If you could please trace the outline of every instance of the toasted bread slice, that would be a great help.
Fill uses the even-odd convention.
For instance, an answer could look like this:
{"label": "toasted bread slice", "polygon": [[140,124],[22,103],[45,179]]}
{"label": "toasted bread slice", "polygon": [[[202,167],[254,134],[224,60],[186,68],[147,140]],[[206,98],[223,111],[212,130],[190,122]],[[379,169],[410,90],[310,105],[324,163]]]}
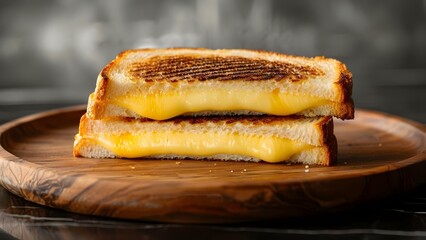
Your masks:
{"label": "toasted bread slice", "polygon": [[322,57],[309,58],[262,51],[243,50],[182,49],[145,49],[124,51],[101,71],[98,77],[96,89],[89,99],[88,114],[92,119],[103,119],[113,117],[149,118],[157,120],[167,119],[180,115],[210,115],[267,114],[283,116],[287,115],[320,116],[330,115],[343,119],[352,119],[354,115],[354,105],[351,97],[352,87],[352,76],[344,64],[336,60]]}
{"label": "toasted bread slice", "polygon": [[307,164],[330,165],[337,158],[337,143],[333,131],[333,118],[329,116],[312,118],[296,117],[257,116],[245,117],[201,117],[195,118],[183,116],[163,121],[156,121],[144,118],[144,119],[119,118],[113,119],[93,120],[84,115],[81,119],[79,131],[75,138],[74,149],[74,155],[78,157],[99,158],[127,158],[194,159],[210,159],[244,161],[291,162]]}

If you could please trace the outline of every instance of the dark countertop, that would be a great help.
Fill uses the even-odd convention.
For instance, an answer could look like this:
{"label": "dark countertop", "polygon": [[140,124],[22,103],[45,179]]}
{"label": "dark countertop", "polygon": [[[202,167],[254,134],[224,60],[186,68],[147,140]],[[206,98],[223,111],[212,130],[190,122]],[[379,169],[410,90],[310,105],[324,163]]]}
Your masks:
{"label": "dark countertop", "polygon": [[[419,188],[415,191],[381,200],[381,201],[356,207],[343,212],[331,213],[326,215],[261,222],[220,225],[190,225],[143,222],[95,217],[71,213],[39,205],[17,197],[0,186],[0,239],[110,239],[166,239],[170,238],[187,239],[192,237],[207,239],[317,239],[375,239],[417,239],[426,237],[426,186]],[[7,113],[2,115],[1,123],[32,113],[55,108],[77,104],[76,102],[54,104],[46,103],[0,105],[0,112]],[[410,111],[405,113],[410,116]]]}

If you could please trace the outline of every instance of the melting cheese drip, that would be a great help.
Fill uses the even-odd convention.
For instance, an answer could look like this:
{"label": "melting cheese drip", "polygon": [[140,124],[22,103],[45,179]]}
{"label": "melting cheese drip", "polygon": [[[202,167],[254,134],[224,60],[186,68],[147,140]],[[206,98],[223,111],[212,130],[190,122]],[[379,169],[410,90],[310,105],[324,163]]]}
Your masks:
{"label": "melting cheese drip", "polygon": [[230,91],[225,89],[221,90],[216,89],[211,91],[199,90],[173,91],[155,94],[149,94],[143,95],[118,97],[110,102],[114,104],[130,110],[144,117],[156,120],[165,120],[189,112],[212,111],[231,111],[244,110],[261,112],[281,116],[294,114],[310,108],[318,106],[328,102],[328,100],[312,96],[297,96],[281,93],[278,88],[271,92],[246,90]]}
{"label": "melting cheese drip", "polygon": [[101,134],[92,139],[107,149],[111,151],[120,157],[131,158],[143,157],[153,155],[163,155],[167,154],[191,156],[211,156],[219,154],[234,154],[252,157],[272,163],[288,160],[291,156],[302,151],[313,148],[314,146],[286,139],[276,137],[252,136],[246,136],[237,134],[200,133],[171,132],[173,133],[150,132],[148,133],[141,133],[134,135],[127,133],[118,135],[108,134]]}

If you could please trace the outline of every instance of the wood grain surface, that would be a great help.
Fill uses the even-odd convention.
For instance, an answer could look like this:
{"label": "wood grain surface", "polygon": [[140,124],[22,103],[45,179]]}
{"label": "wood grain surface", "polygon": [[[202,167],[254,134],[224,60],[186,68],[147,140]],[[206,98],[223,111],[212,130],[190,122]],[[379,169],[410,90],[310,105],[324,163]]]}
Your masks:
{"label": "wood grain surface", "polygon": [[410,190],[426,182],[426,139],[425,126],[408,120],[382,113],[360,110],[356,111],[356,121],[335,121],[335,131],[339,146],[338,163],[331,167],[280,164],[182,160],[155,160],[95,159],[73,158],[72,153],[73,136],[77,131],[79,119],[84,112],[85,105],[37,114],[16,120],[0,127],[0,182],[9,191],[30,201],[72,212],[119,218],[173,222],[212,223],[237,222],[307,215],[340,210]]}

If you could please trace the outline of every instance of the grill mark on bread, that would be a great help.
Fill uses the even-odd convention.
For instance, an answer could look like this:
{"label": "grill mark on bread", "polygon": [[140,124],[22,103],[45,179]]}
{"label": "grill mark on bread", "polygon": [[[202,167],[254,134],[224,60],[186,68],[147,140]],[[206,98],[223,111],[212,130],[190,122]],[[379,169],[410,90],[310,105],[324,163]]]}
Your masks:
{"label": "grill mark on bread", "polygon": [[157,81],[167,81],[171,82],[184,81],[193,81],[197,80],[201,81],[212,80],[226,81],[233,80],[242,80],[249,81],[274,79],[279,80],[287,79],[293,81],[299,81],[311,77],[325,75],[320,69],[311,67],[306,65],[304,66],[281,62],[232,56],[222,57],[218,56],[198,57],[187,55],[179,56],[156,56],[144,61],[131,63],[126,70],[126,74],[134,81],[144,81],[148,82]]}

